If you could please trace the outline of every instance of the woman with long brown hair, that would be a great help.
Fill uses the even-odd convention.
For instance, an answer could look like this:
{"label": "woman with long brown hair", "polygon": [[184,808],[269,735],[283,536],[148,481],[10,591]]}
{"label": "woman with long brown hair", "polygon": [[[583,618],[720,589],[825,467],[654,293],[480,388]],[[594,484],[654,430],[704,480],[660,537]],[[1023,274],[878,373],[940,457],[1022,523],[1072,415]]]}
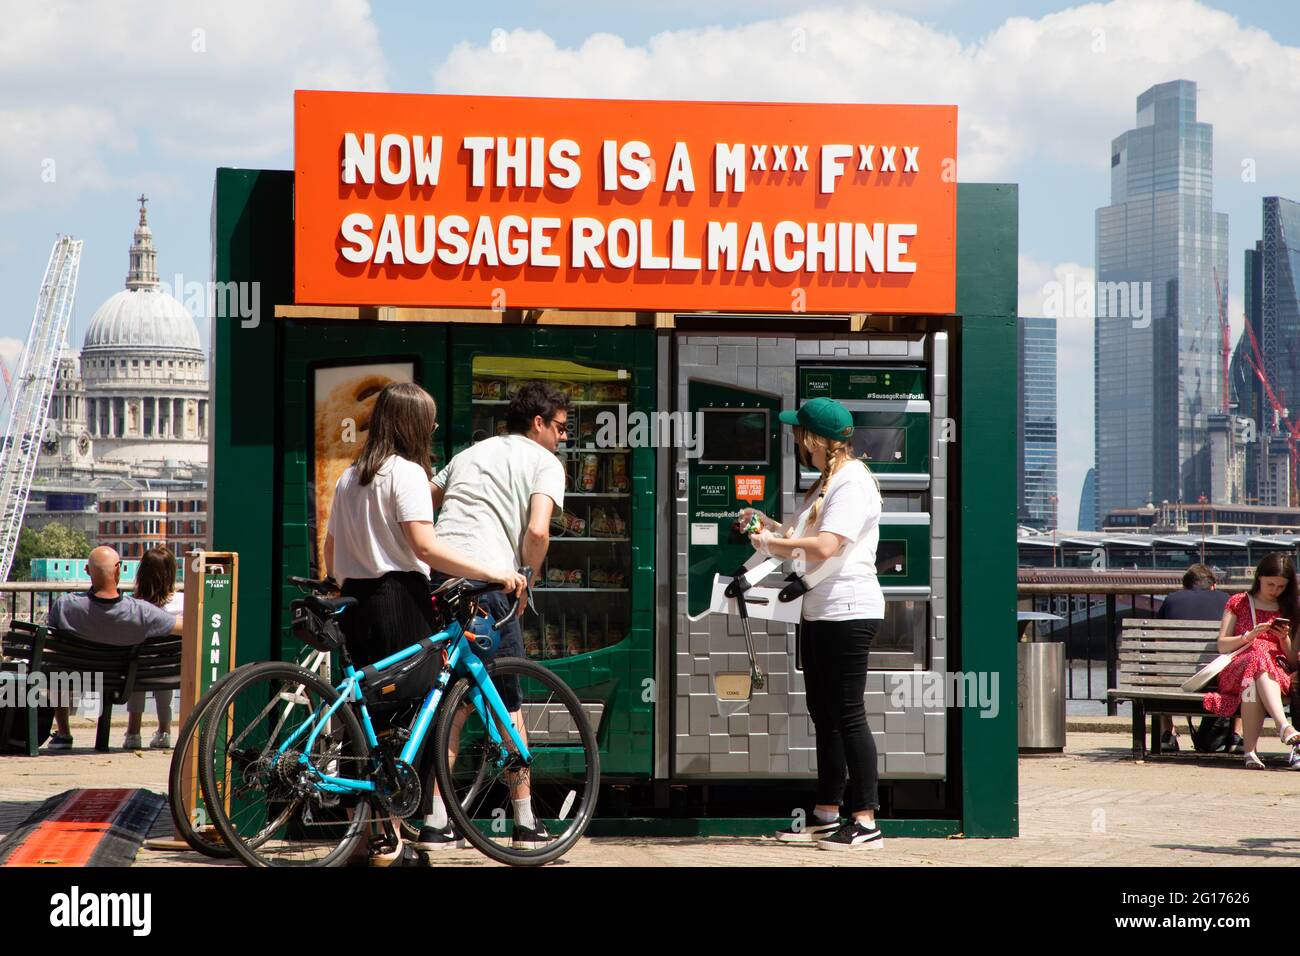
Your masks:
{"label": "woman with long brown hair", "polygon": [[[146,601],[174,615],[183,614],[183,594],[176,589],[177,564],[173,553],[166,547],[155,547],[147,550],[142,556],[136,571],[134,597],[138,600]],[[170,733],[173,695],[173,690],[154,690],[153,694],[158,720],[158,728],[153,735],[149,745],[151,749],[171,749]],[[142,747],[141,728],[143,712],[145,707],[145,691],[137,691],[132,694],[127,703],[128,720],[123,749],[138,749]]]}
{"label": "woman with long brown hair", "polygon": [[1294,561],[1282,551],[1266,555],[1255,569],[1251,589],[1233,596],[1226,605],[1218,639],[1219,653],[1237,653],[1218,675],[1218,690],[1204,695],[1203,706],[1212,713],[1229,718],[1241,707],[1246,768],[1264,770],[1264,764],[1255,752],[1266,714],[1273,719],[1282,743],[1290,746],[1300,741],[1300,733],[1286,720],[1282,699],[1291,692],[1290,668],[1296,664],[1296,631],[1300,623],[1300,593]]}
{"label": "woman with long brown hair", "polygon": [[[325,545],[326,571],[338,580],[343,595],[357,598],[359,603],[340,618],[348,649],[358,669],[431,635],[435,629],[430,593],[429,569],[503,585],[504,590],[520,595],[526,580],[512,568],[490,568],[437,540],[433,526],[431,447],[437,412],[433,397],[413,383],[393,383],[381,390],[373,408],[366,440],[354,462],[337,481]],[[432,747],[424,747],[420,757],[421,780],[431,794]],[[373,861],[382,865],[400,856],[401,847]]]}
{"label": "woman with long brown hair", "polygon": [[[812,819],[776,834],[782,842],[810,842],[826,850],[873,849],[884,845],[874,814],[879,807],[877,753],[865,713],[864,700],[869,650],[884,617],[884,598],[874,569],[882,502],[878,484],[864,462],[854,457],[849,441],[853,431],[852,416],[842,405],[826,397],[807,401],[797,412],[782,411],[779,420],[794,427],[794,440],[800,464],[820,470],[821,476],[804,498],[791,524],[783,528],[763,515],[764,528],[750,538],[757,551],[773,557],[796,560],[796,571],[811,571],[832,559],[839,564],[803,595],[800,630],[806,702],[815,728],[818,772],[817,797]],[[841,803],[846,803],[850,819],[840,821]],[[791,535],[802,520],[803,530],[798,538]]]}

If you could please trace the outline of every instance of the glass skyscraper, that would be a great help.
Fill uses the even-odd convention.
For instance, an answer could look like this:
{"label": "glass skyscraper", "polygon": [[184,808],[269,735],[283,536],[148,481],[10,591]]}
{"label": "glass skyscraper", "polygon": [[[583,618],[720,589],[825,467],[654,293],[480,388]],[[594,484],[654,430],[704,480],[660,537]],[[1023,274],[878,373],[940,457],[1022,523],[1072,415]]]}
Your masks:
{"label": "glass skyscraper", "polygon": [[1100,527],[1097,518],[1096,478],[1096,467],[1089,469],[1085,476],[1081,489],[1078,520],[1076,530],[1081,531],[1097,531]]}
{"label": "glass skyscraper", "polygon": [[1212,125],[1196,121],[1196,86],[1187,80],[1154,85],[1137,98],[1137,124],[1111,143],[1111,203],[1096,213],[1096,328],[1094,348],[1094,409],[1098,520],[1113,508],[1142,506],[1149,501],[1194,501],[1209,491],[1209,452],[1205,416],[1222,409],[1224,396],[1219,303],[1226,303],[1228,290],[1228,216],[1212,210]]}
{"label": "glass skyscraper", "polygon": [[1019,318],[1019,350],[1020,354],[1018,428],[1019,492],[1019,524],[1044,530],[1056,526],[1057,466],[1056,389],[1057,372],[1056,351],[1056,320],[1049,318],[1023,318]]}
{"label": "glass skyscraper", "polygon": [[1286,433],[1250,361],[1262,367],[1279,404],[1288,411],[1292,423],[1300,413],[1300,204],[1277,196],[1263,199],[1262,239],[1245,252],[1245,317],[1259,347],[1258,355],[1244,329],[1233,359],[1233,383],[1238,415],[1255,421],[1257,440],[1247,446],[1246,479],[1248,494],[1263,505],[1285,507],[1296,504],[1295,479],[1291,471]]}

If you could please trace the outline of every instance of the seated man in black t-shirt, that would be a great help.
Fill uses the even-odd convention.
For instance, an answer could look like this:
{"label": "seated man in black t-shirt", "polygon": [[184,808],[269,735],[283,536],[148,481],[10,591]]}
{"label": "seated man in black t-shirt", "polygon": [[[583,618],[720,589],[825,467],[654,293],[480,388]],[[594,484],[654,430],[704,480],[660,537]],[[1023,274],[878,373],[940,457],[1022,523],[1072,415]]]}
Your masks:
{"label": "seated man in black t-shirt", "polygon": [[[1217,579],[1213,570],[1203,564],[1197,563],[1188,567],[1183,578],[1183,590],[1170,593],[1165,598],[1156,616],[1162,619],[1220,621],[1229,598],[1228,594],[1217,589]],[[1161,749],[1179,750],[1179,744],[1171,715],[1163,715],[1162,720],[1162,730]],[[1240,734],[1240,716],[1234,718],[1232,752],[1241,754],[1244,743]]]}

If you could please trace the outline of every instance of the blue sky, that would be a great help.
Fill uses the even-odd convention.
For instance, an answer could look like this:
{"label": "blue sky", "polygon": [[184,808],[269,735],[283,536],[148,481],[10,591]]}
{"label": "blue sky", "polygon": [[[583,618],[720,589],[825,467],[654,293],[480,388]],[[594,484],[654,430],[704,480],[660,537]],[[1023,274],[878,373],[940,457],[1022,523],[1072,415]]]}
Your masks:
{"label": "blue sky", "polygon": [[[10,362],[26,333],[50,243],[59,231],[86,241],[71,339],[77,345],[96,306],[123,285],[138,193],[148,192],[162,278],[209,279],[209,207],[215,166],[291,167],[291,101],[294,87],[681,98],[957,103],[959,110],[959,178],[1018,182],[1021,187],[1021,299],[1024,312],[1040,312],[1045,280],[1091,276],[1094,210],[1108,202],[1109,140],[1132,125],[1135,97],[1153,82],[1190,78],[1201,87],[1200,119],[1215,125],[1215,206],[1230,215],[1231,310],[1239,327],[1242,250],[1259,238],[1261,196],[1300,197],[1300,22],[1293,3],[1120,0],[1109,4],[906,2],[819,4],[764,0],[745,2],[544,2],[464,5],[340,0],[125,2],[110,4],[0,0],[0,138],[0,285],[7,307],[0,316],[0,353]],[[1091,457],[1091,323],[1063,319],[1061,344],[1061,513],[1064,524],[1077,510],[1079,483]],[[788,51],[791,30],[806,31],[807,54],[795,60]],[[1243,162],[1253,165],[1255,181],[1242,181]]]}

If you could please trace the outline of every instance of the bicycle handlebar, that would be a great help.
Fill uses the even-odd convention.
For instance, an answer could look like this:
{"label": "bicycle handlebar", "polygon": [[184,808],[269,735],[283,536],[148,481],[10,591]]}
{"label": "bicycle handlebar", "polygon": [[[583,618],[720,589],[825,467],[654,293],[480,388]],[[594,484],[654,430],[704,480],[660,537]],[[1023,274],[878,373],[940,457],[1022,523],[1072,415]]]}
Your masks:
{"label": "bicycle handlebar", "polygon": [[[494,582],[460,589],[458,597],[466,599],[471,599],[480,595],[503,589],[501,584]],[[491,622],[491,628],[498,630],[517,616],[521,610],[520,601],[516,598],[509,611],[500,618]],[[524,566],[516,571],[526,579],[532,578],[532,567]],[[531,584],[526,591],[531,601]]]}

